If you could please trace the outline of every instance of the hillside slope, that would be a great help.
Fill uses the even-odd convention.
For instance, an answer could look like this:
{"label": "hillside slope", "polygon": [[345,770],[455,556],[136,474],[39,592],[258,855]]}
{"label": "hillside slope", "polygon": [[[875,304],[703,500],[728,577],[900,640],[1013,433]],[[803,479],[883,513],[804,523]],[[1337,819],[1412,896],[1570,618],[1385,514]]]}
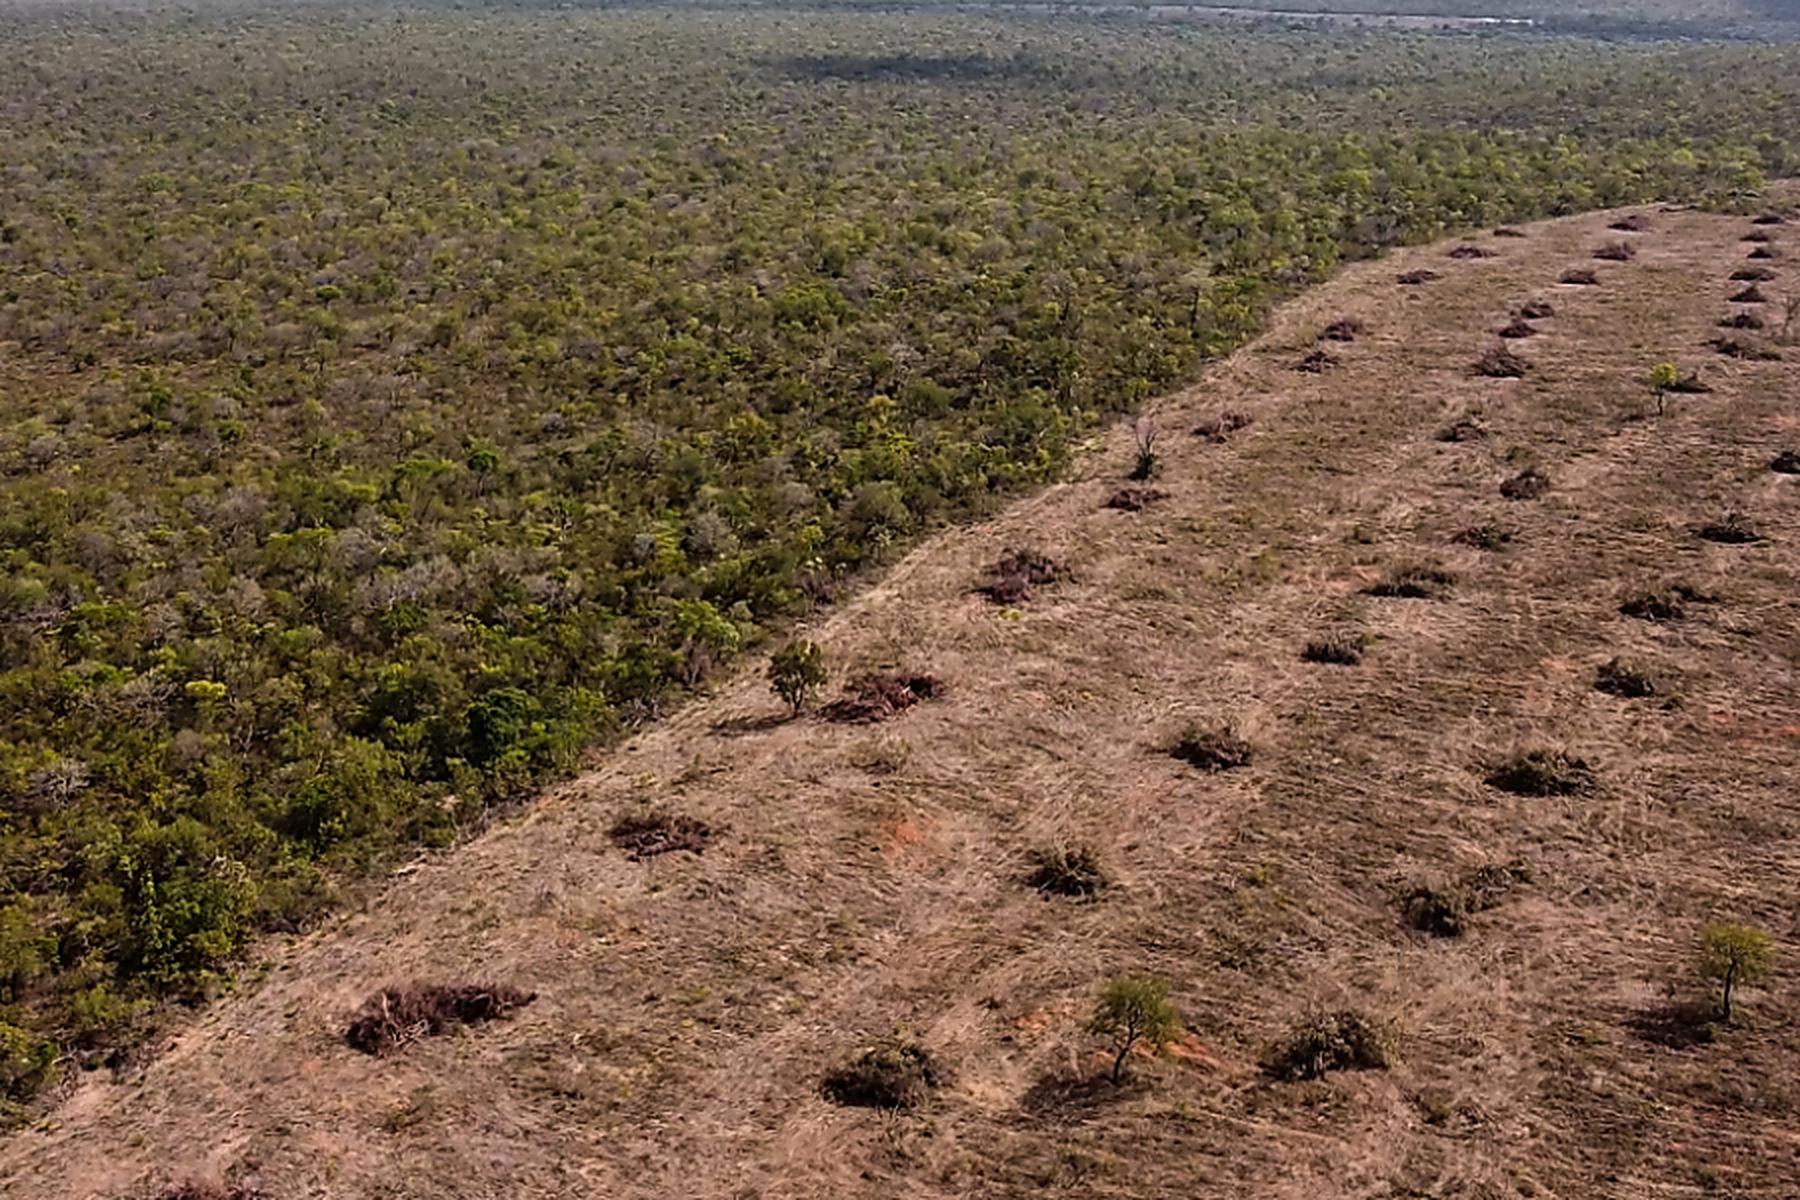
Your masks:
{"label": "hillside slope", "polygon": [[[0,1143],[7,1197],[113,1197],[192,1178],[242,1178],[274,1197],[1443,1197],[1789,1195],[1800,1154],[1800,912],[1797,482],[1767,464],[1800,441],[1800,349],[1770,361],[1717,355],[1724,318],[1751,224],[1740,218],[1646,211],[1647,232],[1613,233],[1600,213],[1476,240],[1491,258],[1452,258],[1445,244],[1362,265],[1281,310],[1269,334],[1156,408],[1163,497],[1136,513],[1104,507],[1132,458],[1123,429],[1070,482],[922,547],[817,631],[839,679],[873,668],[930,672],[946,693],[880,725],[783,720],[754,672],[639,738],[516,823],[400,878],[363,912],[282,949],[259,986],[218,1004],[138,1075],[87,1081],[44,1126]],[[376,987],[412,980],[496,980],[540,993],[514,1018],[367,1058],[343,1045],[344,1024]],[[1189,1031],[1122,1090],[1081,1084],[1105,1059],[1081,1026],[1103,981],[1127,971],[1166,977]],[[1670,1003],[1699,994],[1691,964],[1700,927],[1714,918],[1756,923],[1790,951],[1717,1042],[1694,1045]],[[819,1095],[822,1072],[901,1027],[930,1047],[950,1077],[925,1106],[902,1116],[833,1106]],[[1393,1067],[1283,1084],[1258,1069],[1268,1049],[1309,1013],[1351,1008],[1392,1026]],[[1412,886],[1516,862],[1528,877],[1454,939],[1409,929],[1399,902]],[[629,861],[608,835],[621,816],[647,809],[700,817],[716,832],[706,852]],[[1116,883],[1089,904],[1048,898],[1023,885],[1034,848],[1091,845]],[[1585,795],[1514,796],[1483,781],[1509,755],[1562,748],[1594,770]],[[1011,548],[1037,548],[1066,564],[1069,577],[1009,609],[972,594],[990,563]],[[1249,767],[1207,775],[1165,753],[1182,728],[1230,723],[1253,747]],[[1555,307],[1515,349],[1530,365],[1522,380],[1471,372],[1515,306],[1535,298]],[[1640,380],[1665,357],[1701,374],[1711,393],[1675,396],[1662,417]],[[1364,590],[1408,564],[1442,569],[1436,599],[1381,598]],[[1596,670],[1617,655],[1643,665],[1657,694],[1630,700],[1595,689]],[[1681,619],[1641,621],[1619,611],[1633,594],[1678,583],[1690,589]],[[1361,634],[1359,666],[1302,662],[1308,640]],[[1695,532],[1735,511],[1764,540],[1718,545]],[[1499,487],[1532,466],[1549,479],[1537,499],[1505,499]],[[1219,441],[1189,432],[1230,410],[1251,420]],[[1353,342],[1315,342],[1340,317],[1364,327]],[[1594,247],[1625,239],[1633,261],[1592,262]],[[1314,374],[1294,367],[1319,344],[1339,361]],[[1565,269],[1592,266],[1600,286],[1558,286]],[[1466,416],[1484,433],[1453,443],[1437,435]],[[1395,275],[1424,267],[1441,278],[1404,288]],[[1800,235],[1776,228],[1778,253],[1800,253]],[[1456,540],[1485,526],[1491,550]]]}

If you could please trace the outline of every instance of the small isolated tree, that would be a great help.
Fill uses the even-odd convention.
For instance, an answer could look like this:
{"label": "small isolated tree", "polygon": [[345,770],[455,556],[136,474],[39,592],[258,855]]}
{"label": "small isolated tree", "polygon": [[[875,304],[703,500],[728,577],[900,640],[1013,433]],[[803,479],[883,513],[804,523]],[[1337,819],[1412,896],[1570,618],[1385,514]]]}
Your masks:
{"label": "small isolated tree", "polygon": [[1701,978],[1720,987],[1718,1010],[1721,1019],[1731,1020],[1733,993],[1738,984],[1756,982],[1766,976],[1774,956],[1774,942],[1767,933],[1753,927],[1732,923],[1719,923],[1707,926],[1702,932],[1698,967]]}
{"label": "small isolated tree", "polygon": [[1676,364],[1669,362],[1662,362],[1651,368],[1646,381],[1656,397],[1658,414],[1663,415],[1666,409],[1666,397],[1680,383],[1680,374]]}
{"label": "small isolated tree", "polygon": [[771,658],[768,674],[771,690],[798,715],[805,705],[823,686],[827,678],[823,650],[815,643],[800,638],[777,651]]}
{"label": "small isolated tree", "polygon": [[1160,430],[1149,417],[1140,417],[1134,427],[1136,457],[1130,479],[1134,481],[1146,481],[1153,476],[1157,463],[1154,447],[1160,435]]}
{"label": "small isolated tree", "polygon": [[1089,1031],[1111,1041],[1115,1056],[1109,1078],[1115,1086],[1120,1084],[1128,1055],[1140,1041],[1159,1051],[1181,1031],[1179,1016],[1168,1000],[1168,983],[1148,977],[1122,977],[1110,983],[1103,992],[1088,1025]]}

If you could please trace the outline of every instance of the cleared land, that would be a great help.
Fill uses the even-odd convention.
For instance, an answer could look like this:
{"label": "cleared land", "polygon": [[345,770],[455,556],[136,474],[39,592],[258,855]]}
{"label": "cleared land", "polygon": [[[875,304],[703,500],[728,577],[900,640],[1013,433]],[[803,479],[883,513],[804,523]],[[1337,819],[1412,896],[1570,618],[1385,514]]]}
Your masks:
{"label": "cleared land", "polygon": [[[1760,331],[1725,331],[1747,219],[1650,210],[1639,233],[1608,230],[1621,213],[1586,215],[1474,241],[1486,258],[1432,246],[1359,266],[1280,311],[1269,334],[1157,408],[1160,497],[1133,512],[1106,507],[1133,459],[1131,432],[1120,429],[1071,482],[921,548],[817,631],[840,681],[870,668],[930,672],[945,692],[880,725],[785,720],[754,672],[636,740],[514,824],[400,877],[363,912],[272,951],[265,980],[212,1008],[140,1073],[88,1079],[44,1125],[0,1144],[8,1197],[112,1197],[195,1177],[243,1179],[274,1197],[1372,1196],[1791,1197],[1800,1147],[1800,896],[1795,479],[1767,468],[1800,441],[1800,351]],[[411,981],[494,981],[537,996],[508,1017],[368,1056],[344,1045],[345,1027],[379,987]],[[1080,1083],[1107,1063],[1081,1025],[1103,981],[1126,971],[1168,978],[1188,1032],[1121,1091]],[[1700,991],[1691,966],[1699,928],[1713,918],[1759,924],[1789,950],[1719,1041],[1690,1045],[1674,1010]],[[931,1049],[948,1080],[903,1116],[832,1106],[819,1091],[825,1072],[903,1026]],[[1274,1083],[1258,1064],[1306,1014],[1346,1008],[1391,1026],[1393,1067]],[[1401,900],[1415,886],[1517,862],[1527,876],[1451,940],[1409,928]],[[1044,897],[1024,885],[1034,850],[1059,844],[1095,847],[1114,885],[1086,904]],[[1593,786],[1572,796],[1514,796],[1484,782],[1509,756],[1543,747],[1586,760]],[[1068,577],[1009,609],[972,593],[1005,550],[1035,548],[1066,564]],[[709,832],[704,851],[628,856],[611,835],[621,818],[650,810],[697,818]],[[1165,753],[1183,727],[1228,724],[1252,745],[1250,766],[1207,775]],[[1513,346],[1524,376],[1492,379],[1472,370],[1520,305],[1551,306]],[[1642,378],[1667,358],[1712,388],[1657,407]],[[1616,656],[1641,666],[1657,692],[1634,700],[1596,689],[1597,672]],[[1681,585],[1680,619],[1634,620],[1620,609],[1638,594]],[[1339,634],[1361,644],[1356,666],[1302,661],[1307,644]],[[1410,566],[1435,599],[1367,594]],[[1760,541],[1728,545],[1699,535],[1735,512]],[[1724,333],[1784,357],[1726,356],[1710,343]],[[1251,419],[1218,439],[1191,433],[1229,411]],[[1793,267],[1777,257],[1764,293],[1781,296]],[[1772,227],[1777,253],[1800,252],[1800,232]],[[1594,261],[1594,249],[1623,239],[1629,261]],[[1558,285],[1567,270],[1592,268],[1600,286]],[[1348,317],[1354,341],[1317,341]]]}

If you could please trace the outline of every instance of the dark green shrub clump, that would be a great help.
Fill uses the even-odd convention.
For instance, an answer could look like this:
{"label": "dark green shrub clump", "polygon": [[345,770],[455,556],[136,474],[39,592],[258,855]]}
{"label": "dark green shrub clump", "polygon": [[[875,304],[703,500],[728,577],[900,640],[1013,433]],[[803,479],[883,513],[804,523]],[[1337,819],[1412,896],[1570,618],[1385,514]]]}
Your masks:
{"label": "dark green shrub clump", "polygon": [[1333,1071],[1387,1069],[1392,1061],[1391,1038],[1385,1030],[1365,1016],[1350,1009],[1311,1017],[1265,1056],[1264,1067],[1268,1074],[1284,1082],[1317,1079]]}
{"label": "dark green shrub clump", "polygon": [[852,1062],[828,1072],[821,1084],[822,1094],[831,1101],[844,1106],[899,1110],[910,1109],[923,1103],[945,1080],[945,1074],[932,1055],[921,1045],[911,1041],[895,1040],[868,1049]]}
{"label": "dark green shrub clump", "polygon": [[1493,769],[1485,779],[1489,786],[1518,795],[1538,797],[1583,795],[1592,791],[1596,785],[1596,777],[1592,768],[1585,760],[1570,756],[1560,750],[1534,749],[1509,759]]}

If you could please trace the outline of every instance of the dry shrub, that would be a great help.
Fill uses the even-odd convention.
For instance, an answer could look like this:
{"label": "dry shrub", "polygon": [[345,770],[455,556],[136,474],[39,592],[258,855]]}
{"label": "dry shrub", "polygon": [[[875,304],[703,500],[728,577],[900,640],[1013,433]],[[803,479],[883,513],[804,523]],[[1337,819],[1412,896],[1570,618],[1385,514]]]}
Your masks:
{"label": "dry shrub", "polygon": [[1429,269],[1417,269],[1400,274],[1396,278],[1396,282],[1404,286],[1417,286],[1437,280],[1439,277],[1438,273]]}
{"label": "dry shrub", "polygon": [[1278,1080],[1293,1081],[1317,1079],[1330,1072],[1342,1070],[1386,1069],[1392,1061],[1391,1039],[1385,1030],[1364,1015],[1351,1009],[1309,1017],[1264,1058],[1264,1070]]}
{"label": "dry shrub", "polygon": [[1536,335],[1538,331],[1530,322],[1522,317],[1517,317],[1504,326],[1497,330],[1497,335],[1502,338],[1512,340],[1528,338]]}
{"label": "dry shrub", "polygon": [[1363,645],[1360,637],[1348,634],[1337,634],[1306,642],[1301,655],[1303,661],[1316,664],[1352,666],[1360,664],[1363,654]]}
{"label": "dry shrub", "polygon": [[1435,599],[1442,597],[1455,582],[1454,574],[1437,567],[1416,564],[1395,567],[1382,579],[1364,590],[1367,595],[1386,598]]}
{"label": "dry shrub", "polygon": [[1435,436],[1437,441],[1448,443],[1464,443],[1479,440],[1485,436],[1486,430],[1477,420],[1468,415],[1457,419],[1440,430]]}
{"label": "dry shrub", "polygon": [[1539,498],[1549,490],[1551,482],[1547,474],[1537,468],[1533,467],[1525,470],[1501,483],[1499,489],[1501,496],[1510,500],[1533,500]]}
{"label": "dry shrub", "polygon": [[1656,621],[1672,621],[1682,619],[1686,614],[1686,606],[1691,603],[1704,604],[1716,602],[1716,597],[1687,584],[1674,584],[1632,594],[1621,603],[1619,609],[1622,615],[1638,619]]}
{"label": "dry shrub", "polygon": [[1641,214],[1632,214],[1609,223],[1608,228],[1615,231],[1626,232],[1647,232],[1651,227],[1651,223],[1647,217]]}
{"label": "dry shrub", "polygon": [[1254,748],[1228,725],[1208,729],[1192,726],[1182,732],[1168,750],[1172,756],[1189,765],[1208,772],[1218,772],[1248,767],[1252,760]]}
{"label": "dry shrub", "polygon": [[1555,313],[1554,307],[1548,300],[1535,299],[1522,304],[1518,311],[1518,317],[1528,320],[1538,320],[1554,317]]}
{"label": "dry shrub", "polygon": [[1524,752],[1506,760],[1489,772],[1484,781],[1491,787],[1517,795],[1537,797],[1584,795],[1592,791],[1597,781],[1593,768],[1584,760],[1554,749],[1540,748]]}
{"label": "dry shrub", "polygon": [[1323,348],[1319,348],[1310,352],[1295,364],[1294,369],[1300,373],[1320,374],[1339,365],[1339,358]]}
{"label": "dry shrub", "polygon": [[1361,321],[1354,318],[1340,318],[1324,328],[1321,334],[1323,340],[1345,343],[1353,342],[1367,330]]}
{"label": "dry shrub", "polygon": [[1518,239],[1524,238],[1528,236],[1524,231],[1513,227],[1498,227],[1493,232],[1493,236],[1501,238]]}
{"label": "dry shrub", "polygon": [[1193,431],[1195,436],[1207,441],[1221,444],[1227,441],[1232,434],[1252,424],[1252,418],[1245,414],[1233,411],[1224,411],[1201,422]]}
{"label": "dry shrub", "polygon": [[1505,865],[1487,864],[1468,873],[1457,883],[1442,886],[1422,885],[1415,888],[1402,899],[1402,910],[1409,924],[1423,932],[1440,937],[1457,937],[1466,930],[1468,917],[1496,908],[1516,885],[1529,881],[1530,873],[1525,864],[1516,861]]}
{"label": "dry shrub", "polygon": [[1772,269],[1761,266],[1747,266],[1734,271],[1730,277],[1731,281],[1755,283],[1772,281],[1777,278],[1777,273]]}
{"label": "dry shrub", "polygon": [[1772,472],[1793,475],[1800,474],[1800,453],[1792,449],[1785,449],[1776,455],[1769,464],[1769,468]]}
{"label": "dry shrub", "polygon": [[1773,241],[1773,235],[1765,230],[1761,229],[1754,229],[1744,235],[1741,240],[1748,243],[1767,243]]}
{"label": "dry shrub", "polygon": [[1746,312],[1739,312],[1719,321],[1720,327],[1741,330],[1762,330],[1765,326],[1764,321],[1754,313]]}
{"label": "dry shrub", "polygon": [[1772,361],[1781,359],[1779,352],[1771,349],[1760,347],[1735,337],[1717,337],[1708,342],[1716,352],[1723,356],[1735,359],[1757,361]]}
{"label": "dry shrub", "polygon": [[1033,851],[1033,868],[1025,879],[1026,885],[1046,895],[1083,899],[1092,898],[1109,886],[1109,880],[1096,852],[1087,847],[1058,847]]}
{"label": "dry shrub", "polygon": [[1026,549],[1007,551],[989,571],[989,581],[977,590],[996,604],[1016,604],[1031,600],[1038,588],[1055,584],[1065,575],[1065,569],[1059,562],[1037,551]]}
{"label": "dry shrub", "polygon": [[1771,212],[1758,215],[1752,220],[1754,225],[1761,226],[1782,225],[1786,223],[1786,219],[1783,215]]}
{"label": "dry shrub", "polygon": [[1748,253],[1747,258],[1751,260],[1772,260],[1778,258],[1778,252],[1770,246],[1757,246]]}
{"label": "dry shrub", "polygon": [[1753,285],[1740,290],[1729,298],[1731,303],[1740,304],[1761,304],[1769,302],[1767,296],[1757,286]]}
{"label": "dry shrub", "polygon": [[371,998],[345,1031],[345,1039],[352,1048],[378,1057],[414,1040],[439,1034],[454,1026],[476,1024],[500,1018],[534,1001],[536,994],[502,985],[419,985],[386,988]]}
{"label": "dry shrub", "polygon": [[1465,243],[1455,247],[1448,252],[1448,257],[1458,260],[1473,260],[1493,257],[1493,253],[1479,246]]}
{"label": "dry shrub", "polygon": [[1483,524],[1465,528],[1454,535],[1451,540],[1457,544],[1484,551],[1497,551],[1512,541],[1512,532],[1491,524]]}
{"label": "dry shrub", "polygon": [[1602,245],[1593,252],[1593,258],[1603,261],[1620,262],[1628,261],[1634,258],[1636,253],[1635,248],[1624,242],[1613,242]]}
{"label": "dry shrub", "polygon": [[1601,692],[1626,698],[1645,698],[1655,695],[1658,689],[1654,678],[1645,671],[1615,657],[1599,667],[1596,674],[1594,687]]}
{"label": "dry shrub", "polygon": [[1127,486],[1119,489],[1110,495],[1105,504],[1106,508],[1130,512],[1141,512],[1152,504],[1167,497],[1167,493],[1158,488],[1137,486]]}
{"label": "dry shrub", "polygon": [[694,817],[665,813],[647,813],[624,816],[610,829],[609,838],[634,862],[669,853],[681,852],[702,853],[713,837],[713,831],[708,824]]}
{"label": "dry shrub", "polygon": [[853,1061],[827,1073],[820,1086],[825,1098],[839,1105],[894,1110],[910,1109],[924,1102],[932,1091],[945,1082],[945,1074],[928,1051],[915,1042],[895,1040],[867,1049]]}
{"label": "dry shrub", "polygon": [[1530,369],[1528,362],[1504,346],[1496,346],[1487,350],[1472,366],[1472,372],[1478,376],[1492,378],[1520,378]]}
{"label": "dry shrub", "polygon": [[870,724],[887,720],[922,702],[940,698],[945,690],[941,681],[929,674],[867,674],[846,684],[844,696],[826,707],[822,715],[830,722],[851,724]]}
{"label": "dry shrub", "polygon": [[1591,269],[1575,268],[1567,271],[1560,277],[1560,283],[1567,285],[1588,286],[1597,286],[1600,282],[1597,273]]}
{"label": "dry shrub", "polygon": [[1705,523],[1696,529],[1696,534],[1704,540],[1725,545],[1744,545],[1759,542],[1762,538],[1743,513],[1732,512],[1718,520]]}

